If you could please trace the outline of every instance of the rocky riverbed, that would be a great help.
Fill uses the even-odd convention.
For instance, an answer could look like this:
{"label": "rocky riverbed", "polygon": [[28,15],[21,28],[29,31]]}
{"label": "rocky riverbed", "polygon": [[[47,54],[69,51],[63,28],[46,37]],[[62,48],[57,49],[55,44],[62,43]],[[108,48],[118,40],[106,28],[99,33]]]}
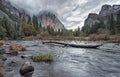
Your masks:
{"label": "rocky riverbed", "polygon": [[[20,68],[23,63],[27,61],[31,62],[34,67],[35,70],[32,77],[120,77],[120,44],[112,43],[108,43],[102,44],[104,45],[99,48],[95,49],[77,48],[67,47],[55,45],[42,44],[42,41],[37,40],[35,41],[7,41],[4,47],[6,50],[8,49],[6,45],[12,43],[20,44],[26,48],[26,51],[20,52],[19,51],[17,56],[16,56],[4,54],[5,55],[1,55],[8,58],[7,59],[4,63],[5,73],[6,77],[21,77],[21,75],[19,73]],[[54,56],[54,61],[52,62],[34,62],[29,58],[21,58],[21,55],[35,55],[41,53],[48,53]],[[71,42],[74,43],[83,43],[85,42],[73,41]],[[72,41],[68,41],[66,42],[70,42]]]}

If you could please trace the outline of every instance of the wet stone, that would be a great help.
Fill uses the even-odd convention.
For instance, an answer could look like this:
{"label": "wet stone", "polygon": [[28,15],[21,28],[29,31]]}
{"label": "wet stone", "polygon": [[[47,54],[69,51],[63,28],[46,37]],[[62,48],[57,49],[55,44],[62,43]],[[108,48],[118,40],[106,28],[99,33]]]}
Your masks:
{"label": "wet stone", "polygon": [[33,71],[34,73],[34,68],[30,62],[26,62],[23,64],[22,65],[20,69],[20,74],[24,77],[32,77]]}

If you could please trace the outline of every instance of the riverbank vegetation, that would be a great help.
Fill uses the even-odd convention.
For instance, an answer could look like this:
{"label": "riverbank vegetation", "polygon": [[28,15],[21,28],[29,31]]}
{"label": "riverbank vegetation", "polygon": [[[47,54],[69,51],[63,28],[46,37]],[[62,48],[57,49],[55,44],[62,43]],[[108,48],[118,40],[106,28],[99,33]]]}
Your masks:
{"label": "riverbank vegetation", "polygon": [[31,57],[31,59],[35,62],[39,62],[43,61],[48,62],[52,62],[53,60],[53,56],[49,54],[45,54],[41,53],[39,54]]}
{"label": "riverbank vegetation", "polygon": [[[54,28],[50,26],[44,27],[40,27],[42,26],[37,24],[39,23],[37,21],[33,16],[33,20],[29,19],[29,21],[22,20],[21,25],[19,24],[14,24],[14,25],[9,22],[4,16],[1,20],[0,18],[0,39],[8,40],[9,39],[16,40],[20,39],[21,40],[34,40],[32,39],[39,40],[37,39],[42,40],[87,40],[94,41],[98,40],[99,41],[101,40],[115,42],[119,42],[120,34],[118,33],[120,33],[118,29],[119,29],[119,26],[115,27],[117,26],[115,26],[113,29],[117,29],[116,30],[112,30],[112,26],[106,29],[105,25],[103,24],[97,24],[91,27],[82,27],[82,29],[79,28],[79,27],[73,31],[74,30],[68,30],[64,29],[60,30],[54,30]],[[118,21],[116,22],[114,22],[114,26],[115,25],[119,25]],[[112,21],[111,24],[113,24],[113,23]]]}

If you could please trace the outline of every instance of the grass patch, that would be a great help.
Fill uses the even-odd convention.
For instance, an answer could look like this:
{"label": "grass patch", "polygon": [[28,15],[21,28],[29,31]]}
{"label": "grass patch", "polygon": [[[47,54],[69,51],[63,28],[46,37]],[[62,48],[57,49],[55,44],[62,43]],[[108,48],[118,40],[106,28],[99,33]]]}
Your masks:
{"label": "grass patch", "polygon": [[43,61],[48,62],[52,62],[53,60],[53,56],[49,54],[45,54],[41,53],[35,56],[33,56],[31,57],[34,62],[39,62]]}

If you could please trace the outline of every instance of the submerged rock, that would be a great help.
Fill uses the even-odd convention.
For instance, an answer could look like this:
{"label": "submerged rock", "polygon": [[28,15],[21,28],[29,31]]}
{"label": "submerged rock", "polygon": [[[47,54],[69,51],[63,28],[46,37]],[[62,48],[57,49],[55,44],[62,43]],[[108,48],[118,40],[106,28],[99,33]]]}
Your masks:
{"label": "submerged rock", "polygon": [[0,67],[0,77],[4,77],[5,71],[4,72],[4,68],[1,64]]}
{"label": "submerged rock", "polygon": [[7,60],[7,59],[2,56],[2,58],[0,55],[0,77],[4,77],[5,73],[5,70],[3,64],[4,66],[4,61]]}
{"label": "submerged rock", "polygon": [[10,44],[9,47],[10,50],[19,51],[25,51],[26,50],[25,47],[21,46],[23,45],[17,44]]}
{"label": "submerged rock", "polygon": [[1,47],[4,43],[4,41],[2,40],[0,40],[0,45]]}
{"label": "submerged rock", "polygon": [[27,58],[31,58],[33,56],[31,55],[21,55],[21,57],[22,59]]}
{"label": "submerged rock", "polygon": [[7,58],[1,55],[0,56],[0,61],[2,62],[7,60]]}
{"label": "submerged rock", "polygon": [[34,68],[30,62],[24,62],[26,63],[22,64],[22,67],[20,69],[20,74],[24,77],[32,77],[33,71],[34,73]]}
{"label": "submerged rock", "polygon": [[5,53],[5,54],[17,56],[18,54],[18,52],[16,51],[8,51],[6,52]]}

